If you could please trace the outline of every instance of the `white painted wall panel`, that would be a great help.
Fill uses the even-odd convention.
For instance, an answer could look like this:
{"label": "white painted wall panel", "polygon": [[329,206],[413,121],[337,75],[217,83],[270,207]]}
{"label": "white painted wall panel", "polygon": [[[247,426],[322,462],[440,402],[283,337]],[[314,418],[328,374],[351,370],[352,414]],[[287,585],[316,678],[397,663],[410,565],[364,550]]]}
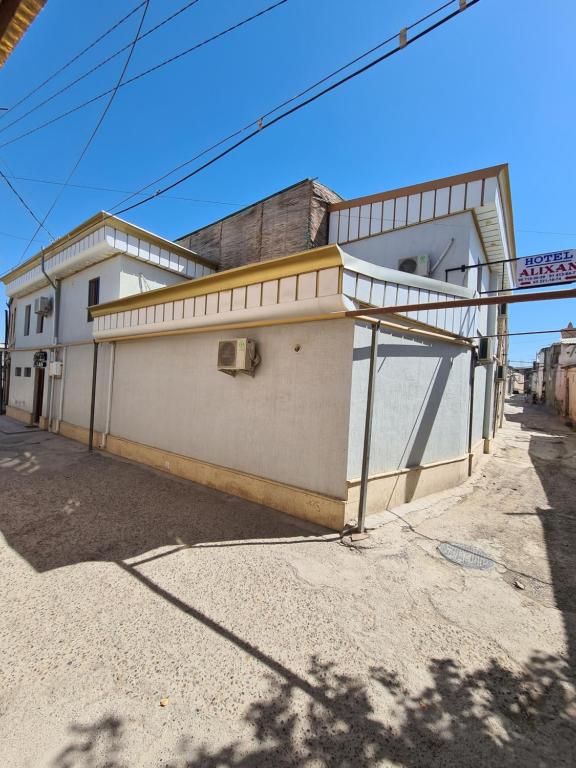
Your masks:
{"label": "white painted wall panel", "polygon": [[[318,332],[318,324],[309,323],[253,329],[248,333],[257,343],[263,361],[254,378],[240,375],[234,378],[219,372],[216,367],[218,341],[223,338],[246,336],[245,330],[126,342],[117,344],[111,434],[194,458],[337,497],[345,495],[351,364],[354,325],[352,321],[323,323],[322,333]],[[166,397],[166,371],[170,373],[170,396]]]}

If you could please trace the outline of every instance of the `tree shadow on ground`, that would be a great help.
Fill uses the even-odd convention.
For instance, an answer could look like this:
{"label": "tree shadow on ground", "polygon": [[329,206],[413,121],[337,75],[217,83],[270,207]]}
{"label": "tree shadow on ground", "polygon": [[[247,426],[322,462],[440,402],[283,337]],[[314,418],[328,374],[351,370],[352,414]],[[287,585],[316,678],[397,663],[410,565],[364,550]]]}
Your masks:
{"label": "tree shadow on ground", "polygon": [[[535,768],[572,766],[576,741],[576,704],[565,660],[555,656],[534,655],[523,669],[512,671],[493,658],[486,667],[468,673],[453,659],[432,659],[427,667],[433,683],[417,693],[410,692],[395,673],[379,668],[372,668],[367,679],[339,673],[335,666],[312,658],[307,676],[315,694],[302,699],[302,691],[290,682],[271,675],[269,698],[251,705],[244,718],[252,737],[214,750],[186,738],[174,748],[174,757],[159,764],[164,768],[313,768],[371,768],[388,765],[423,768],[491,766],[501,768]],[[124,746],[125,733],[118,719],[109,717],[91,727],[74,727],[74,740],[55,760],[52,768],[128,768],[135,766]]]}
{"label": "tree shadow on ground", "polygon": [[530,431],[529,454],[548,501],[548,508],[537,508],[536,513],[542,525],[555,602],[562,614],[572,670],[576,669],[576,508],[574,490],[576,486],[576,434],[566,426],[562,417],[557,416],[542,405],[525,404],[521,397],[510,398],[511,403],[523,410],[506,416],[508,421],[519,423],[523,430]]}

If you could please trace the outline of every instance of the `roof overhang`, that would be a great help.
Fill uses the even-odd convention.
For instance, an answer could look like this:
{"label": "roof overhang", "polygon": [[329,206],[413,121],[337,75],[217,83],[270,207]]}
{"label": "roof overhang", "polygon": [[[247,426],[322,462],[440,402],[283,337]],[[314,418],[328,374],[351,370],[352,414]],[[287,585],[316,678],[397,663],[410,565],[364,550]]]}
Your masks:
{"label": "roof overhang", "polygon": [[[5,293],[11,297],[22,296],[48,283],[45,272],[53,279],[62,279],[84,269],[93,264],[116,255],[125,254],[182,275],[183,279],[201,277],[214,272],[217,267],[212,262],[197,255],[193,251],[105,212],[100,212],[54,242],[42,251],[0,278],[6,286]],[[42,257],[44,261],[44,270],[42,270]]]}
{"label": "roof overhang", "polygon": [[[475,291],[440,281],[374,265],[351,256],[336,245],[329,245],[278,259],[255,263],[189,282],[181,283],[91,307],[95,319],[93,334],[97,341],[152,337],[227,328],[251,327],[285,323],[344,318],[346,311],[368,307],[396,306],[400,302],[431,302],[445,299],[470,298]],[[453,336],[468,336],[473,333],[474,315],[466,310],[448,311],[421,310],[405,314],[404,319],[430,327],[434,326]]]}
{"label": "roof overhang", "polygon": [[4,64],[31,24],[45,5],[46,0],[0,0],[0,67]]}
{"label": "roof overhang", "polygon": [[515,281],[515,262],[496,263],[516,258],[514,231],[508,166],[503,164],[462,174],[351,200],[335,203],[330,206],[330,242],[337,242],[345,247],[346,243],[437,220],[465,212],[471,212],[475,219],[488,263],[493,264],[492,269],[499,274],[499,287],[506,289],[512,287]]}

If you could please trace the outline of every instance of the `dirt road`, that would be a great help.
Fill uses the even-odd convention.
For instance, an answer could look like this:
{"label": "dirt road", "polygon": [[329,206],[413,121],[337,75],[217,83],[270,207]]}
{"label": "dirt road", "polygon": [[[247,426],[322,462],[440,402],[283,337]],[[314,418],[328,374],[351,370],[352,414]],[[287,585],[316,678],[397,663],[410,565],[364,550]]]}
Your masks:
{"label": "dirt road", "polygon": [[[576,705],[573,678],[576,658],[576,435],[557,418],[518,398],[509,405],[506,425],[497,438],[493,455],[467,485],[386,513],[366,544],[348,547],[335,536],[254,504],[104,455],[88,455],[83,446],[42,432],[26,430],[3,418],[0,425],[0,736],[2,764],[14,768],[252,768],[412,766],[486,766],[534,768],[573,766],[576,752]],[[437,549],[441,541],[476,546],[490,557],[488,570],[469,570],[445,560]]]}

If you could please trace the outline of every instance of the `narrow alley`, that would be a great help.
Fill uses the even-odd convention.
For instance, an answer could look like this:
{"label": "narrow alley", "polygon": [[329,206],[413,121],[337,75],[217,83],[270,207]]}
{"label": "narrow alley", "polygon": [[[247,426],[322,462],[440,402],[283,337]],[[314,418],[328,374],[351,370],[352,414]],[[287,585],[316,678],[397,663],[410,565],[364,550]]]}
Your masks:
{"label": "narrow alley", "polygon": [[[105,765],[115,768],[254,768],[259,767],[488,766],[533,768],[573,766],[576,731],[575,667],[576,657],[576,434],[558,417],[516,395],[508,402],[505,426],[495,439],[494,450],[467,484],[379,515],[368,541],[354,543],[261,506],[103,454],[89,455],[83,445],[0,419],[0,575],[5,603],[0,620],[0,726],[4,764],[19,768],[82,768]],[[437,548],[445,543],[484,552],[483,568],[465,568],[444,558]]]}

